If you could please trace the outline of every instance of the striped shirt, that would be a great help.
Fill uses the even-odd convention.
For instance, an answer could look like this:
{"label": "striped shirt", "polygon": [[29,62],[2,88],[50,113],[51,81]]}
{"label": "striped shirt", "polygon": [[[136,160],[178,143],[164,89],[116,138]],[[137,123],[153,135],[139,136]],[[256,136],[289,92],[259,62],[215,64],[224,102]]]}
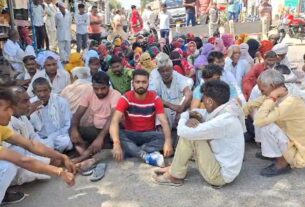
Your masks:
{"label": "striped shirt", "polygon": [[163,114],[164,110],[163,103],[159,96],[153,91],[148,91],[146,96],[144,100],[140,100],[136,98],[134,91],[129,91],[122,96],[119,101],[117,105],[116,110],[120,111],[120,112],[124,113],[125,117],[125,129],[131,131],[150,131],[155,130],[155,122],[157,114]]}

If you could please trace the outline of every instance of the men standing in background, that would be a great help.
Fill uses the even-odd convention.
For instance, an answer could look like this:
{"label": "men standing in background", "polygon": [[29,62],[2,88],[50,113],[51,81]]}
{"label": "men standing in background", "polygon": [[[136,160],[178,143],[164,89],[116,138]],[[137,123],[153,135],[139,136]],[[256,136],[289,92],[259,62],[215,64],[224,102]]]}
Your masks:
{"label": "men standing in background", "polygon": [[102,16],[99,15],[98,11],[97,6],[92,6],[91,11],[90,18],[89,35],[90,39],[96,40],[99,44],[100,43],[101,37],[102,31],[103,33],[103,28],[101,27],[102,21],[103,21]]}
{"label": "men standing in background", "polygon": [[167,6],[164,2],[162,5],[161,3],[161,10],[158,17],[160,24],[159,23],[160,30],[160,34],[161,38],[165,38],[168,43],[168,41],[170,30],[170,19],[172,18],[170,13],[167,10]]}
{"label": "men standing in background", "polygon": [[211,2],[212,4],[211,0],[198,0],[198,15],[200,15],[200,23],[203,24],[207,24],[208,21],[209,9]]}
{"label": "men standing in background", "polygon": [[192,27],[193,26],[197,25],[196,24],[196,0],[184,0],[184,4],[186,11],[186,26],[189,26],[191,22]]}
{"label": "men standing in background", "polygon": [[50,49],[54,51],[58,50],[57,49],[56,29],[55,20],[55,16],[57,12],[57,8],[56,7],[53,3],[52,0],[45,0],[45,9],[46,15],[44,18],[47,36],[49,41]]}
{"label": "men standing in background", "polygon": [[269,2],[269,0],[263,0],[259,7],[259,14],[262,24],[262,38],[265,39],[267,38],[268,34],[268,33],[270,29],[272,18],[272,6]]}
{"label": "men standing in background", "polygon": [[55,19],[55,24],[57,28],[57,37],[60,57],[62,62],[66,64],[68,62],[71,52],[71,29],[72,19],[71,15],[65,8],[65,7],[64,3],[58,1],[57,5],[60,11],[56,14]]}
{"label": "men standing in background", "polygon": [[90,21],[88,13],[85,13],[85,6],[83,3],[79,3],[81,4],[78,4],[79,15],[78,13],[75,17],[75,21],[77,26],[77,51],[78,53],[82,50],[80,49],[84,50],[87,46],[88,36],[88,28]]}
{"label": "men standing in background", "polygon": [[45,11],[44,7],[43,2],[42,0],[34,0],[32,6],[32,15],[33,23],[35,30],[36,35],[37,49],[43,49],[44,47],[44,39],[46,42],[46,49],[49,50],[49,44],[48,39],[46,33],[44,22]]}

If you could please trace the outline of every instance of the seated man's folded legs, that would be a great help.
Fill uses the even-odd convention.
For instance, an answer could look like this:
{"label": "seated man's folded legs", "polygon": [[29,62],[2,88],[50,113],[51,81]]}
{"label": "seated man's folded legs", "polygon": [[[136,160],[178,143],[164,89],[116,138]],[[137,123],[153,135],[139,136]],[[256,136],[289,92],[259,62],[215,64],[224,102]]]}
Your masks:
{"label": "seated man's folded legs", "polygon": [[17,173],[18,167],[12,163],[5,161],[0,161],[0,187],[1,185],[0,192],[0,204],[1,204],[4,197],[7,189],[10,185],[14,179]]}
{"label": "seated man's folded legs", "polygon": [[143,156],[147,153],[158,152],[162,150],[164,143],[164,138],[163,133],[155,131],[141,132],[137,132],[122,130],[120,130],[120,137],[123,149],[126,156],[137,157],[143,158]]}
{"label": "seated man's folded legs", "polygon": [[182,137],[180,137],[178,143],[173,161],[169,170],[169,171],[171,175],[172,176],[179,179],[183,179],[185,178],[187,173],[188,163],[192,156],[194,151],[191,141],[188,140]]}
{"label": "seated man's folded legs", "polygon": [[270,124],[260,129],[261,133],[261,141],[262,155],[266,157],[275,158],[282,157],[284,152],[288,149],[288,142],[289,140],[287,136],[283,131],[283,130],[279,128],[276,124]]}
{"label": "seated man's folded legs", "polygon": [[58,135],[58,134],[54,136],[51,135],[47,138],[53,141],[54,145],[54,149],[55,149],[60,152],[66,151],[67,150],[71,150],[73,147],[73,145],[70,138],[69,134],[62,134]]}
{"label": "seated man's folded legs", "polygon": [[205,181],[211,185],[217,186],[221,186],[225,185],[225,182],[221,173],[221,167],[219,163],[216,159],[214,154],[207,140],[201,140],[199,141],[193,141],[194,150],[195,158],[198,168]]}

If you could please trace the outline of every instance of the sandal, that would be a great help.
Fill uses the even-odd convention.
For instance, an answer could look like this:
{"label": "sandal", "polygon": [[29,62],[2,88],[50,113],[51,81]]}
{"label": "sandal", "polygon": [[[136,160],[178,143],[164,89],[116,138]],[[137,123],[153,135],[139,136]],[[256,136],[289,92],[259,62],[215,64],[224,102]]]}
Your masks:
{"label": "sandal", "polygon": [[165,174],[159,176],[157,175],[153,175],[152,177],[152,181],[157,184],[162,185],[173,186],[177,187],[183,185],[183,180],[177,179],[176,179],[172,177],[167,173],[163,173]]}
{"label": "sandal", "polygon": [[93,171],[95,167],[96,169],[96,165],[93,165],[87,169],[81,171],[80,174],[84,176],[89,176],[93,174]]}
{"label": "sandal", "polygon": [[104,163],[99,163],[93,170],[93,172],[90,178],[91,183],[92,182],[95,182],[101,180],[105,175],[105,173],[107,165]]}

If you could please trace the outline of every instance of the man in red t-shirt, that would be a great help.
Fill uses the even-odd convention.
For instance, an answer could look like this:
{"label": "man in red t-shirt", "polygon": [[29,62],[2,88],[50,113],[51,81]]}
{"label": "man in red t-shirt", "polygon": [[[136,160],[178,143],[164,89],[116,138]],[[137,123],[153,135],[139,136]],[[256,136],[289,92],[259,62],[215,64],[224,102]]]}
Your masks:
{"label": "man in red t-shirt", "polygon": [[[148,91],[149,79],[149,74],[144,70],[135,70],[133,73],[132,84],[134,90],[128,92],[123,95],[117,104],[110,127],[110,134],[113,140],[113,155],[116,160],[123,160],[123,150],[125,156],[138,157],[144,160],[148,164],[161,167],[164,166],[164,157],[159,153],[163,148],[164,156],[166,157],[172,155],[173,151],[172,144],[171,132],[164,110],[162,101],[154,91]],[[156,116],[162,125],[163,133],[156,131],[155,124]],[[125,119],[125,129],[120,129],[119,124],[124,115]]]}
{"label": "man in red t-shirt", "polygon": [[264,56],[264,62],[255,64],[251,69],[246,75],[243,79],[243,92],[246,99],[247,100],[249,99],[252,89],[253,89],[257,82],[257,80],[260,74],[264,71],[268,69],[271,69],[275,67],[277,61],[277,57],[276,53],[272,51],[268,51]]}

